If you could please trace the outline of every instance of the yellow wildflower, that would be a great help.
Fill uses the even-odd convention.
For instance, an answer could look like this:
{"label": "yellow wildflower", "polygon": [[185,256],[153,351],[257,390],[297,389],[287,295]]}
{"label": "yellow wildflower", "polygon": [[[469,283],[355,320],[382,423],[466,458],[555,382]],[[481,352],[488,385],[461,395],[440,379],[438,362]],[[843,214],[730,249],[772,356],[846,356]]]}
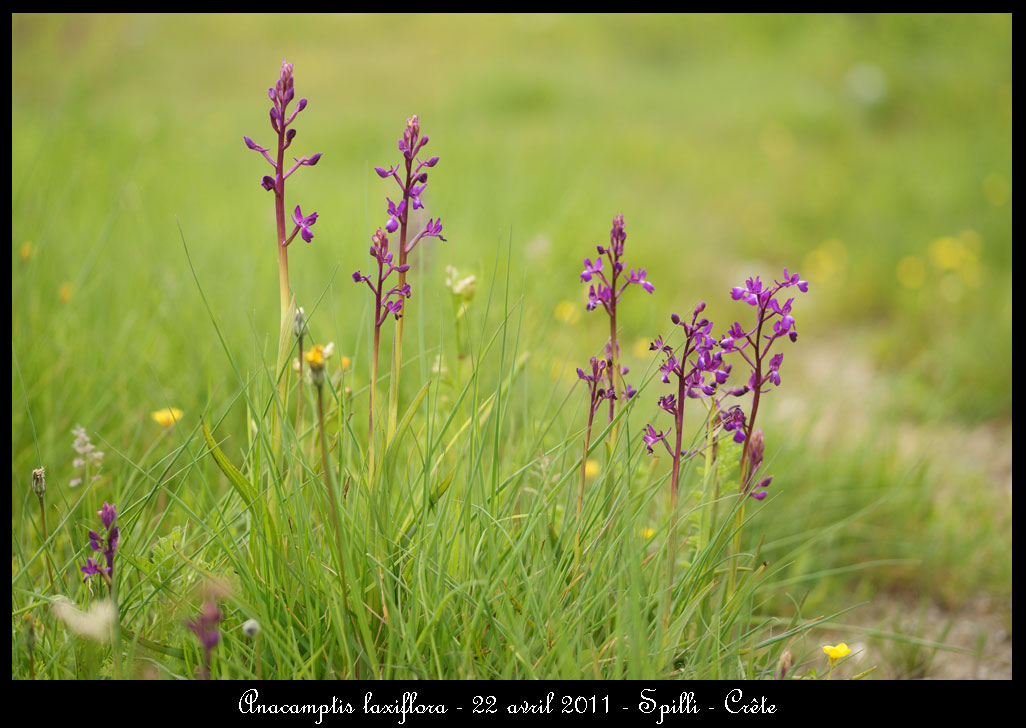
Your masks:
{"label": "yellow wildflower", "polygon": [[28,261],[32,254],[33,250],[31,242],[25,242],[20,246],[19,253],[20,261],[24,262]]}
{"label": "yellow wildflower", "polygon": [[813,250],[805,257],[802,270],[804,274],[807,270],[809,279],[818,282],[827,282],[844,272],[848,258],[846,248],[843,242],[836,238],[826,240],[817,248]]}
{"label": "yellow wildflower", "polygon": [[59,291],[59,299],[61,303],[68,303],[72,296],[72,287],[69,282],[65,282],[60,286]]}
{"label": "yellow wildflower", "polygon": [[349,371],[351,366],[351,361],[350,357],[342,356],[340,360],[341,364],[342,371]]}
{"label": "yellow wildflower", "polygon": [[330,343],[326,345],[314,345],[304,356],[309,366],[314,385],[318,387],[322,386],[324,378],[325,361],[332,356],[334,348],[334,344]]}
{"label": "yellow wildflower", "polygon": [[152,419],[164,428],[172,427],[175,423],[181,419],[183,412],[181,409],[171,407],[156,411],[151,413]]}
{"label": "yellow wildflower", "polygon": [[324,347],[323,345],[315,345],[309,351],[305,353],[305,358],[311,369],[317,371],[322,370],[325,362]]}
{"label": "yellow wildflower", "polygon": [[558,302],[554,308],[554,316],[558,321],[572,325],[578,322],[580,318],[580,304],[565,300]]}
{"label": "yellow wildflower", "polygon": [[655,534],[655,530],[651,528],[647,527],[643,527],[640,531],[642,538],[647,540],[652,538]]}
{"label": "yellow wildflower", "polygon": [[840,659],[848,655],[851,651],[847,644],[842,642],[835,646],[827,645],[821,647],[828,657],[831,666],[834,664]]}
{"label": "yellow wildflower", "polygon": [[973,257],[960,240],[948,236],[935,239],[929,246],[929,257],[934,266],[942,270],[957,270],[963,263],[966,257]]}
{"label": "yellow wildflower", "polygon": [[585,474],[587,479],[592,479],[599,473],[600,467],[597,461],[593,460],[587,460],[585,466]]}

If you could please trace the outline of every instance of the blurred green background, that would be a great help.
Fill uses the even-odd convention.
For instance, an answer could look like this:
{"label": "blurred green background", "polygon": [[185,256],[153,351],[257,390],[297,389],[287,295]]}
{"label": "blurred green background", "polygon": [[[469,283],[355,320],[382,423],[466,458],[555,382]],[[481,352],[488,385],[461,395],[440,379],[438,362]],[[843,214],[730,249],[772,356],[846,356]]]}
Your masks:
{"label": "blurred green background", "polygon": [[[376,178],[373,166],[394,164],[405,118],[416,112],[439,157],[425,196],[429,214],[442,216],[448,243],[421,246],[410,316],[429,333],[448,312],[440,297],[446,264],[477,274],[484,287],[505,286],[507,255],[513,297],[523,294],[524,348],[531,350],[537,396],[573,385],[572,372],[604,343],[606,320],[584,312],[580,262],[605,240],[614,214],[626,216],[628,265],[647,268],[655,295],[632,291],[621,309],[622,340],[637,371],[648,365],[647,341],[667,328],[668,315],[706,299],[718,332],[748,312],[729,300],[729,289],[754,273],[772,279],[786,266],[813,284],[796,306],[800,341],[785,349],[784,386],[767,401],[767,442],[777,445],[778,501],[756,521],[772,546],[881,502],[869,515],[836,531],[794,574],[825,572],[818,581],[796,575],[795,590],[829,605],[887,596],[915,609],[976,610],[1011,630],[1011,345],[1012,24],[1010,15],[517,16],[101,16],[12,16],[12,478],[18,507],[25,475],[42,458],[58,483],[71,477],[70,428],[80,422],[129,459],[152,427],[148,412],[172,404],[192,413],[224,405],[238,388],[196,289],[179,235],[180,224],[200,281],[233,350],[255,371],[273,356],[278,297],[272,197],[258,185],[268,166],[241,139],[270,144],[267,94],[285,57],[294,64],[297,96],[309,99],[290,153],[325,155],[289,182],[286,205],[320,213],[313,243],[291,247],[292,286],[309,313],[321,298],[311,326],[354,358],[357,376],[366,379],[368,296],[348,276],[366,264],[370,231],[386,222],[384,197],[395,187]],[[826,571],[858,563],[866,567],[839,576]]]}

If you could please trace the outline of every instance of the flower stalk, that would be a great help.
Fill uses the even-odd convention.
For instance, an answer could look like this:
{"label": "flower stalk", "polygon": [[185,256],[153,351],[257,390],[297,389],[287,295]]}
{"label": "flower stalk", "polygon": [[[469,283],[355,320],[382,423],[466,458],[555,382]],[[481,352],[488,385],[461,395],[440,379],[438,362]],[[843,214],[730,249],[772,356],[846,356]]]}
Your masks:
{"label": "flower stalk", "polygon": [[38,499],[40,508],[41,519],[42,539],[44,547],[44,556],[47,566],[48,577],[51,588],[53,587],[54,583],[51,559],[46,545],[48,540],[44,496],[46,490],[45,473],[45,467],[41,467],[32,471],[32,483],[31,487]]}
{"label": "flower stalk", "polygon": [[[622,395],[609,400],[608,418],[611,423],[615,417],[616,399],[627,401],[635,392],[631,386],[624,383],[623,376],[628,373],[628,369],[619,365],[620,349],[617,330],[617,306],[625,290],[632,284],[638,284],[651,294],[654,290],[653,284],[646,280],[646,269],[632,270],[625,275],[626,267],[622,259],[626,236],[623,215],[619,214],[614,217],[610,233],[610,243],[608,247],[601,245],[595,246],[599,255],[594,262],[586,258],[584,262],[585,267],[580,275],[582,282],[595,282],[590,285],[586,307],[589,312],[601,306],[609,316],[610,333],[606,348],[606,358],[612,363],[608,373],[613,393]],[[614,426],[610,434],[610,443],[615,442],[618,432],[618,426]],[[603,262],[603,255],[608,263],[608,268]]]}
{"label": "flower stalk", "polygon": [[589,398],[589,415],[581,461],[578,494],[576,506],[576,525],[574,545],[575,563],[575,572],[579,569],[581,558],[581,548],[580,544],[585,483],[587,475],[587,459],[595,415],[604,400],[614,400],[616,395],[612,386],[606,388],[603,384],[612,365],[609,360],[600,360],[593,356],[590,360],[591,374],[586,373],[581,367],[577,369],[578,378],[587,383]]}
{"label": "flower stalk", "polygon": [[[273,167],[274,175],[265,175],[260,182],[265,190],[274,192],[274,196],[279,272],[280,306],[281,315],[278,353],[275,371],[281,417],[285,414],[288,394],[287,369],[286,365],[291,343],[288,336],[294,315],[288,268],[288,246],[299,233],[306,243],[312,242],[313,234],[311,228],[319,218],[316,212],[304,216],[298,204],[290,217],[293,227],[291,234],[287,232],[285,200],[285,181],[301,167],[316,165],[322,155],[318,153],[294,159],[295,163],[286,169],[285,154],[295,137],[296,129],[290,127],[299,113],[307,107],[307,99],[300,99],[295,110],[289,113],[288,108],[295,96],[292,65],[283,60],[279,77],[274,87],[267,91],[273,105],[269,113],[271,126],[276,135],[276,144],[273,158],[270,149],[258,144],[248,137],[243,138],[248,148],[259,153]],[[271,436],[277,450],[280,439],[279,411],[276,407]]]}
{"label": "flower stalk", "polygon": [[[377,263],[377,273],[373,282],[370,276],[362,274],[358,269],[351,275],[355,283],[365,282],[375,298],[375,309],[371,372],[369,392],[368,439],[368,463],[369,481],[373,482],[376,465],[374,420],[378,374],[380,337],[381,328],[391,314],[397,322],[401,322],[404,302],[411,294],[410,284],[403,282],[403,276],[410,267],[408,263],[395,264],[395,255],[389,249],[389,240],[386,232],[379,228],[372,237],[371,255]],[[385,291],[385,282],[393,272],[398,273],[400,283]]]}
{"label": "flower stalk", "polygon": [[340,522],[334,484],[334,474],[331,466],[324,423],[324,384],[327,377],[325,361],[331,356],[334,346],[330,344],[326,346],[316,345],[305,355],[309,365],[313,384],[316,389],[318,428],[321,444],[322,465],[330,508],[344,606],[348,614],[348,605],[347,586],[341,540]]}
{"label": "flower stalk", "polygon": [[[673,314],[670,322],[685,329],[685,341],[678,350],[663,342],[662,337],[657,337],[649,348],[667,357],[660,369],[663,383],[671,383],[670,376],[676,377],[677,393],[660,397],[658,406],[673,416],[675,436],[673,449],[666,441],[669,431],[658,433],[650,423],[642,440],[651,454],[655,442],[662,442],[672,459],[670,515],[667,561],[667,588],[669,592],[666,603],[665,622],[669,626],[671,596],[674,581],[678,536],[678,510],[679,488],[682,457],[698,454],[683,451],[684,403],[687,398],[711,397],[715,395],[717,385],[727,381],[731,365],[722,363],[722,354],[713,351],[717,341],[709,335],[713,323],[706,318],[699,318],[707,305],[701,301],[693,310],[690,323]],[[706,374],[711,374],[712,378],[707,383]]]}
{"label": "flower stalk", "polygon": [[296,418],[296,431],[301,433],[302,417],[302,409],[303,397],[302,393],[303,373],[304,349],[304,342],[306,327],[305,313],[303,307],[298,307],[295,312],[293,324],[293,335],[297,339],[298,353],[298,378],[300,389],[297,397]]}

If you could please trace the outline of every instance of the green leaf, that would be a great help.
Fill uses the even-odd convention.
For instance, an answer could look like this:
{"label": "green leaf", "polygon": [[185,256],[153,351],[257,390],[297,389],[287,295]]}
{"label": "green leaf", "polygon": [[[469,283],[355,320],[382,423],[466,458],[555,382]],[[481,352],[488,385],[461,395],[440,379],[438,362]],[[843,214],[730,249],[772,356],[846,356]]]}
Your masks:
{"label": "green leaf", "polygon": [[429,379],[422,387],[413,400],[403,416],[396,429],[395,435],[386,448],[385,457],[386,461],[394,450],[394,446],[401,438],[410,425],[414,415],[427,394],[429,388],[432,382]]}
{"label": "green leaf", "polygon": [[201,424],[203,435],[212,456],[220,469],[228,478],[230,482],[248,506],[256,499],[256,489],[230,461],[217,444],[205,422],[201,420]]}

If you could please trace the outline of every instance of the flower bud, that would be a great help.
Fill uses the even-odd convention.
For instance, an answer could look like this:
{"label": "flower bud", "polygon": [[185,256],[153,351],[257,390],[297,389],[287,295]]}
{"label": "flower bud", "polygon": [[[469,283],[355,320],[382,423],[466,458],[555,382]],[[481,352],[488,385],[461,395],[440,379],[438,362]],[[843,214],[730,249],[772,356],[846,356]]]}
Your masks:
{"label": "flower bud", "polygon": [[786,648],[777,663],[776,679],[784,679],[793,665],[793,657],[791,652]]}
{"label": "flower bud", "polygon": [[303,308],[299,307],[296,311],[293,324],[293,334],[298,339],[302,339],[306,328],[305,312]]}
{"label": "flower bud", "polygon": [[46,489],[45,476],[45,467],[32,470],[32,490],[41,500]]}
{"label": "flower bud", "polygon": [[35,624],[35,620],[32,614],[26,613],[23,618],[25,625],[25,640],[26,646],[29,652],[33,650],[36,644]]}
{"label": "flower bud", "polygon": [[260,624],[254,619],[248,619],[242,625],[242,630],[246,636],[252,638],[256,636],[261,630]]}
{"label": "flower bud", "polygon": [[762,462],[764,457],[764,451],[765,445],[763,432],[760,428],[755,431],[752,436],[751,446],[751,472],[755,473]]}

